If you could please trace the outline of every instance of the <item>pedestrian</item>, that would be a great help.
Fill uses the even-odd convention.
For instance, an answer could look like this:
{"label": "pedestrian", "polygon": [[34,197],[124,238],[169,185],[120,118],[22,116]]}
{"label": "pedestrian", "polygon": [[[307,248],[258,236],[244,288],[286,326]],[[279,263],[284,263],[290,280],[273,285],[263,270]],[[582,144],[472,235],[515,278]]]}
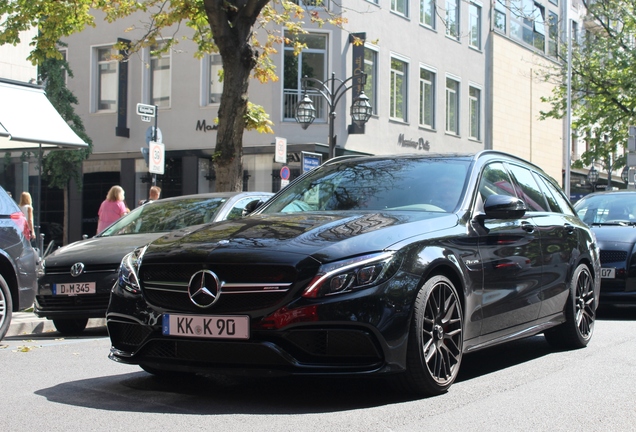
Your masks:
{"label": "pedestrian", "polygon": [[128,213],[129,211],[124,201],[125,195],[123,188],[117,185],[111,187],[105,199],[101,204],[98,213],[98,222],[97,233],[99,233],[109,226],[121,217]]}
{"label": "pedestrian", "polygon": [[33,220],[33,213],[32,198],[29,192],[22,192],[20,199],[19,206],[27,221],[28,226],[31,238],[31,239],[35,239],[34,225]]}
{"label": "pedestrian", "polygon": [[152,186],[149,191],[149,198],[145,200],[141,200],[138,205],[142,205],[156,200],[160,198],[161,188],[158,186]]}

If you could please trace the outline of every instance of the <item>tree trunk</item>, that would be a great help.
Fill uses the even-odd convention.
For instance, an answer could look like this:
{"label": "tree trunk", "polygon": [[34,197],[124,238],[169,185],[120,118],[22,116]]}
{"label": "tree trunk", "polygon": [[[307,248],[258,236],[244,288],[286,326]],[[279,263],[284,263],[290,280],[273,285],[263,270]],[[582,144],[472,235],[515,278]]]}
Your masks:
{"label": "tree trunk", "polygon": [[204,0],[204,5],[215,42],[222,59],[224,74],[223,90],[219,108],[217,138],[213,161],[216,177],[215,191],[241,191],[243,186],[242,156],[243,152],[243,135],[246,123],[245,116],[247,110],[249,79],[252,71],[256,65],[257,53],[250,44],[254,24],[262,9],[271,0]]}

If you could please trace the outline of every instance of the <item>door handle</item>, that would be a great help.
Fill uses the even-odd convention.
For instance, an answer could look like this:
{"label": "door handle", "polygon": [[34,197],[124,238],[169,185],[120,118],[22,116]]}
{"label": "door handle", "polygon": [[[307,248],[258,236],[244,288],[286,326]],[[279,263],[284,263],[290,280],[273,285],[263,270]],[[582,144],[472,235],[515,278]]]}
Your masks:
{"label": "door handle", "polygon": [[563,225],[565,230],[568,234],[572,234],[576,231],[575,230],[574,226],[568,223],[567,223]]}
{"label": "door handle", "polygon": [[526,221],[522,221],[521,224],[521,228],[528,233],[534,233],[535,229],[535,226],[532,224]]}

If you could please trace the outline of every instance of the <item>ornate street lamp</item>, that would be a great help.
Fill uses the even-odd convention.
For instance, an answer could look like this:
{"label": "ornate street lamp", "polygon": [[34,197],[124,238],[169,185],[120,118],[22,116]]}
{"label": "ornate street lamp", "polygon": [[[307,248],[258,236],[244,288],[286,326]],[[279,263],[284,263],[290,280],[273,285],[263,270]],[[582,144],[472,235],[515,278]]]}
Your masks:
{"label": "ornate street lamp", "polygon": [[592,166],[588,173],[587,178],[588,182],[592,185],[592,192],[595,192],[596,185],[598,181],[599,177],[599,173],[594,166]]}
{"label": "ornate street lamp", "polygon": [[[331,78],[324,81],[305,76],[302,80],[304,92],[303,98],[298,104],[296,110],[296,121],[302,125],[303,129],[307,129],[316,117],[316,110],[308,94],[307,84],[312,83],[316,85],[311,91],[319,94],[326,100],[329,111],[328,116],[329,134],[328,138],[329,152],[329,159],[335,157],[335,150],[336,142],[334,134],[334,122],[336,115],[335,109],[340,98],[354,86],[347,84],[353,80],[356,79],[360,85],[364,86],[366,82],[366,73],[360,72],[344,80],[337,79],[333,72]],[[372,107],[367,96],[362,91],[359,96],[355,98],[350,109],[350,113],[354,122],[359,126],[363,126],[369,119],[372,113]]]}

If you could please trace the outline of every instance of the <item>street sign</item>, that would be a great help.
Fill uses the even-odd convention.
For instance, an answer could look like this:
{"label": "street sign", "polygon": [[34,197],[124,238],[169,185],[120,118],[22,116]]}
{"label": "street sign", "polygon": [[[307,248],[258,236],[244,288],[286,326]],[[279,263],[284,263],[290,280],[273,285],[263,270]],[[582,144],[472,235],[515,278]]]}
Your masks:
{"label": "street sign", "polygon": [[157,106],[138,103],[136,108],[137,110],[137,114],[141,116],[154,117],[156,116],[156,107]]}
{"label": "street sign", "polygon": [[279,163],[283,163],[283,164],[287,162],[287,142],[286,138],[276,137],[275,161],[275,162]]}
{"label": "street sign", "polygon": [[311,170],[319,166],[322,162],[322,155],[318,153],[314,153],[302,151],[301,153],[302,157],[301,164],[303,173]]}
{"label": "street sign", "polygon": [[149,145],[149,173],[159,174],[164,175],[165,159],[165,147],[163,143],[151,141]]}
{"label": "street sign", "polygon": [[289,180],[290,176],[290,171],[289,167],[285,166],[283,166],[280,171],[280,176],[282,180]]}
{"label": "street sign", "polygon": [[147,116],[143,115],[142,114],[141,119],[144,122],[151,122],[152,118],[152,117]]}

